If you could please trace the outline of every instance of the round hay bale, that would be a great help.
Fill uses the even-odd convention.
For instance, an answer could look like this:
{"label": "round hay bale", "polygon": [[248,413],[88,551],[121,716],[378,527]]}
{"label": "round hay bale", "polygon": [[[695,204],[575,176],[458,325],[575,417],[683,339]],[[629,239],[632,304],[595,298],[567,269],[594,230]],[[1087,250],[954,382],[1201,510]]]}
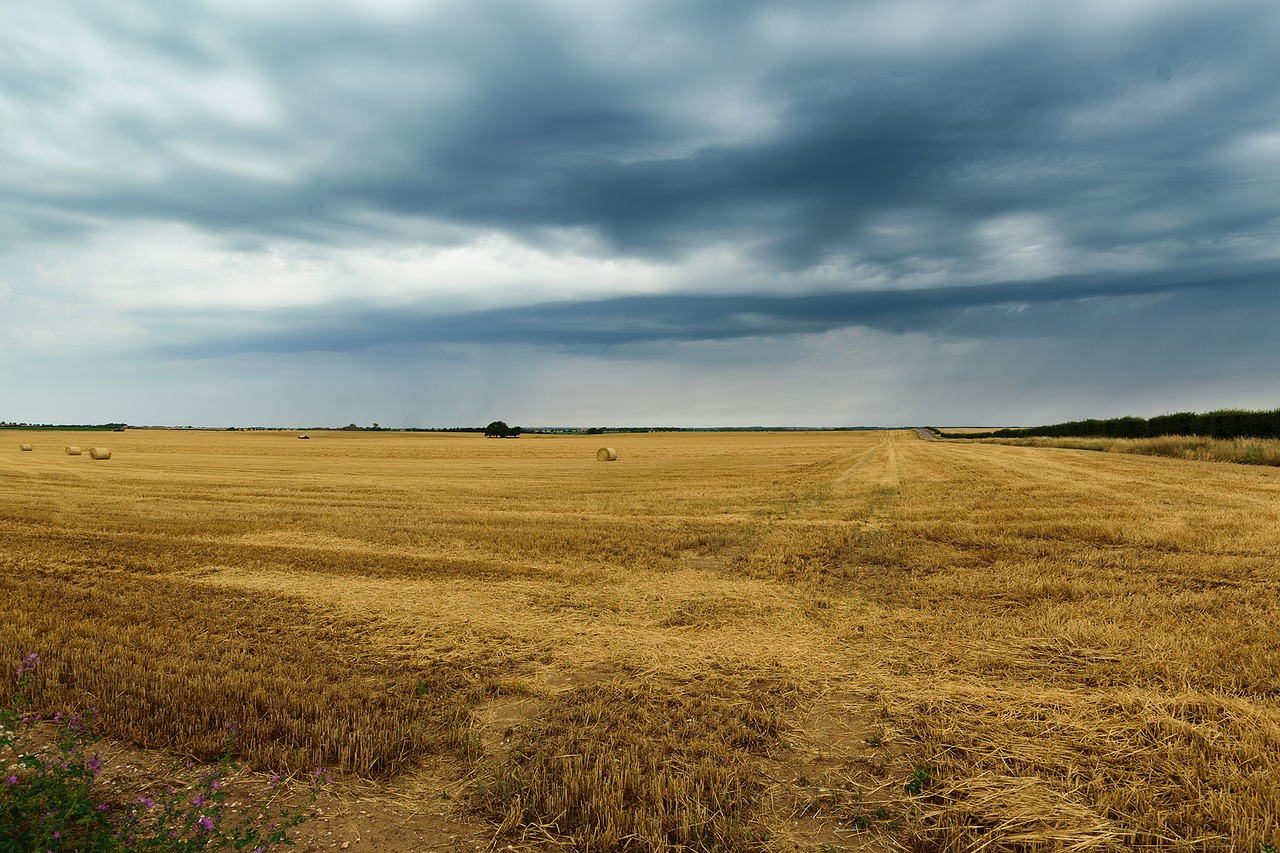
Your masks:
{"label": "round hay bale", "polygon": [[101,447],[94,447],[90,449],[89,454],[93,460],[105,460],[111,458],[111,451],[109,448]]}
{"label": "round hay bale", "polygon": [[19,446],[21,451],[33,451],[33,445],[28,443],[23,443]]}
{"label": "round hay bale", "polygon": [[597,453],[597,459],[600,461],[617,461],[617,453],[615,449],[608,447],[601,447]]}
{"label": "round hay bale", "polygon": [[66,446],[66,454],[70,456],[79,456],[82,452],[80,447],[76,445]]}

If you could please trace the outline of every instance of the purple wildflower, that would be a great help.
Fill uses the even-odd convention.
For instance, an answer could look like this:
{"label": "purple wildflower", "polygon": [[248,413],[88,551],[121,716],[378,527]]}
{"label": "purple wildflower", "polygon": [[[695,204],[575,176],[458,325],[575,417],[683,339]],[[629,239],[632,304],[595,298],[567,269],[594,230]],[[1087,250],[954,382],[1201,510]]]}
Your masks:
{"label": "purple wildflower", "polygon": [[196,795],[192,802],[193,807],[198,808],[204,804],[205,800],[203,793],[201,793]]}
{"label": "purple wildflower", "polygon": [[16,774],[12,774],[7,777],[7,781],[8,785],[12,787],[16,785],[18,781]]}
{"label": "purple wildflower", "polygon": [[197,822],[200,827],[205,831],[212,831],[214,827],[212,819],[207,816],[202,816]]}

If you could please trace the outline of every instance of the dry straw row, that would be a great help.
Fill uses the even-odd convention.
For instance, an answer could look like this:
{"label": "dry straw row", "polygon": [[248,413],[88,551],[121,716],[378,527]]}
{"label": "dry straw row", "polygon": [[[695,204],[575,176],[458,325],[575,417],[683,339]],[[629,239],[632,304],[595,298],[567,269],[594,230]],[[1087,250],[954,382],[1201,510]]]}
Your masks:
{"label": "dry straw row", "polygon": [[[364,655],[351,659],[364,646],[354,631],[368,629],[279,599],[268,600],[152,577],[141,592],[134,576],[108,577],[37,571],[24,577],[0,575],[0,661],[6,666],[34,650],[43,660],[32,697],[41,711],[94,706],[102,713],[102,734],[150,747],[161,747],[199,758],[213,757],[222,749],[228,726],[234,724],[240,756],[256,768],[307,770],[322,766],[366,776],[392,776],[422,756],[468,747],[471,709],[484,692],[485,663],[474,660],[437,660],[422,668],[395,661],[381,662]],[[89,625],[95,626],[96,636],[83,635]]]}
{"label": "dry straw row", "polygon": [[993,689],[989,686],[938,685],[902,713],[932,766],[933,784],[919,818],[944,849],[1093,850],[1160,850],[1175,839],[1194,850],[1253,850],[1276,842],[1280,818],[1280,772],[1274,757],[1280,754],[1280,719],[1274,709],[1243,698],[1194,691],[1171,695],[1135,688],[1098,691]]}
{"label": "dry straw row", "polygon": [[776,743],[779,733],[778,718],[768,710],[777,697],[737,693],[736,684],[709,679],[700,683],[664,685],[633,679],[585,685],[555,696],[515,742],[506,758],[490,768],[479,791],[479,804],[501,825],[501,833],[537,837],[547,834],[573,840],[581,850],[663,851],[672,849],[741,850],[758,848],[765,834],[756,810],[761,784],[753,760]]}

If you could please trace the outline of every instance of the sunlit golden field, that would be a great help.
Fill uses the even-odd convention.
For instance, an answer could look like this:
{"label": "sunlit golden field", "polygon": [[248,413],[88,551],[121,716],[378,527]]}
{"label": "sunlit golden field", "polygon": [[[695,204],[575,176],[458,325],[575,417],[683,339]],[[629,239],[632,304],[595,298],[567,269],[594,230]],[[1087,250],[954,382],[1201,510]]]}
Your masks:
{"label": "sunlit golden field", "polygon": [[[1245,850],[1280,845],[1280,470],[1220,463],[921,439],[911,432],[646,434],[489,440],[473,435],[319,432],[300,442],[294,433],[135,430],[119,434],[4,432],[0,458],[0,657],[10,673],[23,653],[41,653],[40,702],[48,708],[98,706],[109,736],[196,757],[216,753],[228,721],[237,723],[243,755],[260,769],[337,767],[340,786],[361,778],[411,778],[428,763],[453,769],[467,814],[490,822],[505,844],[571,842],[581,849]],[[64,455],[66,444],[111,447],[110,461]],[[618,462],[595,460],[602,444],[618,449]]]}

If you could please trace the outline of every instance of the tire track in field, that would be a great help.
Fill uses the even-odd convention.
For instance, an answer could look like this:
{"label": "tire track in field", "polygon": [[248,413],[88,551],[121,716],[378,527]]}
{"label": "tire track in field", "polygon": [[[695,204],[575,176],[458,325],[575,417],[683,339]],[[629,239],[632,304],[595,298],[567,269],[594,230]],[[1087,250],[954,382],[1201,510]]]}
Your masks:
{"label": "tire track in field", "polygon": [[852,483],[881,482],[892,482],[895,486],[899,480],[897,445],[897,433],[885,431],[878,443],[857,456],[852,464],[843,470],[834,480],[837,485],[846,486]]}

